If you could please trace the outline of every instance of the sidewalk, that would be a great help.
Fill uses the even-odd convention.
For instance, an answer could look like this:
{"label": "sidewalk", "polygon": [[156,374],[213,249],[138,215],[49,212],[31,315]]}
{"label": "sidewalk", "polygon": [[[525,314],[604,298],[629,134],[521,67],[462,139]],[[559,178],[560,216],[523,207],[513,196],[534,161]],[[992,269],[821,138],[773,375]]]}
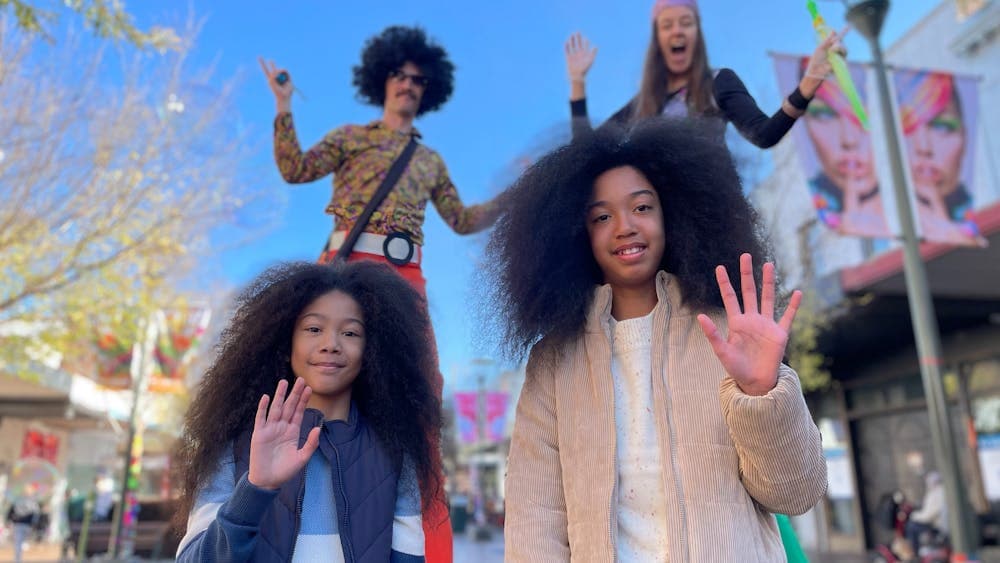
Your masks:
{"label": "sidewalk", "polygon": [[[490,541],[480,542],[474,541],[471,536],[463,534],[455,537],[454,544],[454,563],[503,563],[503,540],[502,531],[493,528]],[[60,553],[58,545],[48,544],[31,544],[24,554],[24,562],[58,562]],[[857,554],[839,555],[808,553],[810,563],[870,563],[873,559],[873,555],[861,555]],[[1000,547],[988,547],[981,550],[979,562],[984,563],[1000,563]],[[0,563],[13,562],[13,548],[6,542],[0,546]]]}
{"label": "sidewalk", "polygon": [[[57,544],[39,543],[28,543],[23,553],[23,560],[26,561],[38,562],[42,561],[55,562],[59,561],[60,553],[60,546]],[[0,544],[0,562],[7,562],[14,561],[14,554],[13,545],[8,541]]]}
{"label": "sidewalk", "polygon": [[[866,555],[854,554],[828,554],[806,553],[810,563],[869,563],[876,560],[874,553]],[[990,546],[980,549],[978,563],[1000,563],[1000,547],[994,546]]]}
{"label": "sidewalk", "polygon": [[[483,542],[475,541],[465,534],[454,537],[454,563],[503,563],[503,540],[502,531],[493,528],[490,540]],[[47,544],[30,544],[24,554],[24,562],[45,562],[54,563],[59,562],[60,552],[59,545]],[[0,545],[0,563],[13,562],[13,548],[8,541]],[[150,561],[143,558],[143,562]]]}
{"label": "sidewalk", "polygon": [[[60,562],[60,546],[57,544],[45,543],[29,543],[26,550],[23,553],[23,561],[28,562],[41,562],[56,563]],[[3,542],[0,546],[0,563],[8,563],[14,561],[14,554],[13,547],[10,542]],[[136,558],[135,561],[152,562],[153,560]],[[173,561],[173,559],[163,559],[162,562]],[[95,561],[98,559],[92,558],[84,561]],[[71,557],[68,561],[72,562],[76,560]]]}
{"label": "sidewalk", "polygon": [[462,534],[454,536],[454,563],[502,563],[504,550],[502,530],[491,528],[491,538],[487,541],[474,541],[471,534]]}

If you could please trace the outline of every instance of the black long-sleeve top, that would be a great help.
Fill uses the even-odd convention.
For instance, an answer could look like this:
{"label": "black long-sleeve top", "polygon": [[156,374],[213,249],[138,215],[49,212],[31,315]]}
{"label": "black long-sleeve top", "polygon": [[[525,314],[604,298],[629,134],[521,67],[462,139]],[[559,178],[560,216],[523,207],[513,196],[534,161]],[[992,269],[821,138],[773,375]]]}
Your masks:
{"label": "black long-sleeve top", "polygon": [[[738,76],[731,69],[725,68],[715,73],[713,85],[713,96],[719,111],[718,117],[723,121],[721,129],[724,129],[724,122],[731,122],[744,137],[759,148],[770,148],[783,138],[795,122],[796,118],[789,115],[781,108],[769,117],[763,113]],[[574,138],[582,132],[591,130],[591,126],[587,111],[586,98],[570,102]],[[609,118],[609,122],[624,124],[628,122],[633,112],[634,98]],[[661,110],[670,99],[669,95],[661,105]]]}

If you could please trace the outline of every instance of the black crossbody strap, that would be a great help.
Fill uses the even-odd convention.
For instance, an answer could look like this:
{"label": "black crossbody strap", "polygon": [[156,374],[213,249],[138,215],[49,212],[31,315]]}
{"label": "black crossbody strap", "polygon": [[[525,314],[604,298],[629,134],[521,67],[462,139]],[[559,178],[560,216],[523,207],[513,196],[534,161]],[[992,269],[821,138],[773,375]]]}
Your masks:
{"label": "black crossbody strap", "polygon": [[418,144],[414,136],[409,142],[391,166],[386,176],[357,220],[336,253],[333,262],[346,260],[364,229],[367,225],[371,216],[397,182],[402,174],[416,149]]}

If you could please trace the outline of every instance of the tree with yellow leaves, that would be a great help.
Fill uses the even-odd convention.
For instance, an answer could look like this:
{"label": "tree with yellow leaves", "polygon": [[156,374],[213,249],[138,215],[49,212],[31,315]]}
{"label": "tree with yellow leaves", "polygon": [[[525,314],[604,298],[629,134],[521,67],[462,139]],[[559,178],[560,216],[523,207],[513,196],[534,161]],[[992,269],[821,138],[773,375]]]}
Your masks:
{"label": "tree with yellow leaves", "polygon": [[17,27],[26,32],[53,41],[53,36],[49,28],[57,23],[62,12],[70,12],[82,18],[86,24],[98,37],[112,39],[124,39],[138,47],[169,48],[177,44],[178,39],[172,28],[156,26],[144,31],[137,27],[121,0],[51,0],[47,1],[0,0],[0,16],[5,11],[12,12]]}
{"label": "tree with yellow leaves", "polygon": [[[175,304],[183,292],[177,286],[216,249],[210,237],[221,228],[251,221],[243,215],[251,202],[259,203],[264,191],[241,173],[248,143],[232,108],[233,79],[216,80],[210,70],[190,70],[185,60],[193,42],[181,40],[176,48],[159,54],[126,46],[114,52],[99,39],[71,37],[49,45],[22,31],[0,28],[0,282],[0,325],[30,327],[31,338],[63,354],[74,353],[73,343],[94,340],[98,333],[109,330],[134,339],[151,310]],[[0,331],[0,363],[11,363],[27,349],[14,331]]]}

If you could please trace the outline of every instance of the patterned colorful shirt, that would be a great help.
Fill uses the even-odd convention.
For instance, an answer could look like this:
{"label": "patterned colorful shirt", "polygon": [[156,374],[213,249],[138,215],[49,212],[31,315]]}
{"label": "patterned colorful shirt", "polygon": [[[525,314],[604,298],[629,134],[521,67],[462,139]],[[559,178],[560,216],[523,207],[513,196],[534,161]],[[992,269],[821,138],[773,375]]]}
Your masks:
{"label": "patterned colorful shirt", "polygon": [[[381,183],[391,165],[402,151],[412,135],[419,138],[420,134],[414,129],[409,133],[391,130],[378,120],[365,125],[346,125],[332,131],[304,154],[301,150],[290,113],[280,113],[275,120],[274,141],[275,159],[282,177],[289,183],[311,182],[333,173],[333,195],[325,211],[334,216],[335,230],[350,230]],[[428,199],[433,202],[443,220],[457,233],[466,234],[483,230],[495,221],[501,209],[497,199],[481,205],[464,206],[441,158],[436,152],[420,143],[400,179],[372,215],[364,232],[385,235],[395,232],[404,232],[410,235],[414,243],[423,244],[422,226]]]}

